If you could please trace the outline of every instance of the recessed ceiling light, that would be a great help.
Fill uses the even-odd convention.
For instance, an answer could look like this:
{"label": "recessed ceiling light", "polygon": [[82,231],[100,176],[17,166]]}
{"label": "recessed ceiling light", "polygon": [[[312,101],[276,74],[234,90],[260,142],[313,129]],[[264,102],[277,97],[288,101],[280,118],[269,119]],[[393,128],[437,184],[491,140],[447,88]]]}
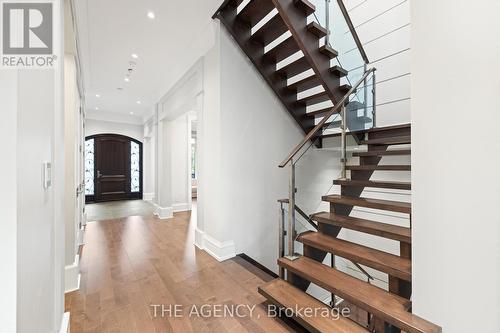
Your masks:
{"label": "recessed ceiling light", "polygon": [[134,59],[138,59],[138,55],[134,53],[130,55],[132,56],[131,57]]}
{"label": "recessed ceiling light", "polygon": [[95,110],[99,110],[99,107],[95,107]]}
{"label": "recessed ceiling light", "polygon": [[102,96],[98,94],[94,95],[98,98],[100,98]]}
{"label": "recessed ceiling light", "polygon": [[126,82],[130,82],[130,78],[129,77],[125,77],[124,80]]}
{"label": "recessed ceiling light", "polygon": [[135,112],[130,112],[130,115],[133,115],[134,113]]}
{"label": "recessed ceiling light", "polygon": [[147,17],[150,19],[155,19],[155,13],[152,11],[148,11],[147,13]]}
{"label": "recessed ceiling light", "polygon": [[140,101],[135,102],[138,104],[139,104],[143,103]]}

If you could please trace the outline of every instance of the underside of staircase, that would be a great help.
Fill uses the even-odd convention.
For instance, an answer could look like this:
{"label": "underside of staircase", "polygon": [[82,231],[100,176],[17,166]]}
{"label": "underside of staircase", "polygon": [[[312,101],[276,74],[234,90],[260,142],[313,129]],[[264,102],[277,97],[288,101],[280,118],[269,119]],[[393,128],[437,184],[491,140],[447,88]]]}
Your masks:
{"label": "underside of staircase", "polygon": [[[309,132],[315,125],[315,118],[320,117],[331,110],[332,106],[320,108],[326,101],[331,101],[331,105],[342,98],[351,87],[341,84],[341,78],[347,75],[347,71],[337,66],[331,66],[331,60],[338,56],[337,51],[328,46],[320,46],[320,39],[326,36],[327,30],[314,22],[308,24],[307,17],[315,11],[314,5],[305,0],[252,0],[238,12],[238,8],[243,0],[229,0],[224,2],[213,18],[219,19],[262,76],[272,90],[305,133]],[[306,92],[313,88],[317,88],[310,95]],[[315,110],[307,112],[308,108]]]}
{"label": "underside of staircase", "polygon": [[[278,278],[260,287],[259,292],[271,303],[281,307],[292,309],[309,308],[331,310],[330,306],[305,293],[311,282],[368,313],[369,317],[367,326],[343,316],[307,316],[300,312],[295,312],[295,320],[310,332],[376,332],[440,333],[442,328],[411,313],[412,270],[411,263],[411,227],[404,227],[350,216],[354,207],[405,215],[411,219],[411,203],[371,198],[363,195],[366,188],[411,191],[411,183],[390,181],[372,177],[377,172],[407,172],[411,170],[411,165],[382,164],[386,156],[411,156],[411,125],[405,124],[361,131],[352,134],[358,144],[367,149],[361,149],[352,155],[360,163],[346,167],[351,177],[345,179],[333,180],[335,186],[340,186],[340,195],[326,195],[321,199],[330,205],[330,211],[313,213],[309,219],[318,226],[316,231],[309,231],[298,235],[297,241],[303,244],[304,254],[293,260],[286,257],[278,258],[278,264],[286,273],[286,278]],[[327,101],[334,105],[350,90],[350,86],[341,84],[341,78],[347,75],[347,71],[337,66],[331,66],[331,61],[339,54],[332,47],[320,45],[320,40],[327,34],[327,30],[314,22],[308,23],[307,17],[316,10],[308,0],[253,0],[246,4],[241,0],[226,0],[213,17],[219,19],[305,133],[309,133],[315,125],[315,119],[328,113],[333,107],[321,108],[308,112],[310,106]],[[389,288],[385,290],[322,263],[328,253],[350,261],[359,267],[364,266],[387,274]],[[342,228],[389,239],[399,243],[400,253],[396,255],[337,238]],[[299,98],[301,93],[318,86],[322,88],[319,92]]]}

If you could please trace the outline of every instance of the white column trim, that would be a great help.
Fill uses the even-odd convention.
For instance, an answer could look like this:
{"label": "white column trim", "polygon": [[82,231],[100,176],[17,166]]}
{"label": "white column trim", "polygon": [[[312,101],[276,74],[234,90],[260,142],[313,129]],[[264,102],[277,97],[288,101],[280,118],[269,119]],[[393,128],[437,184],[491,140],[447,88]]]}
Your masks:
{"label": "white column trim", "polygon": [[65,293],[74,291],[79,289],[80,285],[80,276],[81,278],[79,271],[79,256],[78,253],[75,257],[75,262],[70,265],[65,266]]}
{"label": "white column trim", "polygon": [[199,249],[203,250],[220,262],[230,259],[236,256],[236,249],[234,241],[230,240],[230,241],[221,242],[197,228],[196,227],[195,234],[195,244]]}

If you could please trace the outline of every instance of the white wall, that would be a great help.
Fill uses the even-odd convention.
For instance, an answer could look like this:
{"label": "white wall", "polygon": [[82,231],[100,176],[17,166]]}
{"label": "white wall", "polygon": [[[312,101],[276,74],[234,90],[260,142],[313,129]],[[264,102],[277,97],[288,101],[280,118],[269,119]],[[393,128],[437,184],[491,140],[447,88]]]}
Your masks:
{"label": "white wall", "polygon": [[303,137],[303,133],[275,95],[224,28],[221,30],[220,39],[221,64],[220,75],[221,90],[220,145],[221,153],[220,168],[221,176],[219,185],[220,191],[220,217],[206,226],[209,233],[220,241],[234,240],[237,253],[245,253],[267,267],[275,270],[278,248],[277,238],[278,232],[277,199],[287,197],[288,185],[288,171],[278,168],[280,162]]}
{"label": "white wall", "polygon": [[143,152],[144,156],[143,158],[144,178],[143,196],[145,200],[152,201],[155,195],[155,182],[156,184],[155,175],[155,169],[156,144],[157,142],[155,130],[155,126],[153,121],[148,121],[144,126],[144,133]]}
{"label": "white wall", "polygon": [[[410,26],[410,0],[343,0],[366,52],[371,66],[377,68],[377,127],[410,122]],[[337,6],[335,0],[332,5]]]}
{"label": "white wall", "polygon": [[2,324],[2,330],[6,332],[16,332],[17,294],[17,175],[17,103],[18,75],[17,71],[2,71],[0,74],[0,100],[3,120],[0,124],[0,131],[5,138],[9,138],[9,144],[4,145],[3,152],[5,157],[0,164],[0,171],[2,175],[10,175],[4,178],[3,183],[4,188],[9,189],[9,191],[0,191],[0,262],[2,262],[2,274],[0,274],[0,284],[2,287],[2,297],[0,297],[0,321]]}
{"label": "white wall", "polygon": [[69,265],[73,264],[77,250],[76,241],[78,229],[77,204],[76,192],[79,178],[77,173],[78,167],[77,163],[78,159],[77,151],[79,144],[78,130],[79,102],[80,104],[78,93],[76,75],[76,67],[74,55],[70,54],[65,54],[65,122],[64,126],[65,130],[65,168],[64,172],[65,176],[65,197],[64,201],[65,211],[65,264]]}
{"label": "white wall", "polygon": [[87,118],[85,121],[85,135],[88,136],[98,134],[118,134],[127,136],[135,139],[141,142],[145,141],[144,140],[144,132],[142,124],[133,124],[117,122],[98,120]]}
{"label": "white wall", "polygon": [[477,2],[444,0],[440,1],[420,0],[412,2],[412,118],[413,236],[413,309],[415,313],[443,326],[443,332],[463,333],[472,332],[500,332],[500,213],[498,206],[500,199],[500,175],[496,166],[500,161],[498,154],[500,139],[498,107],[491,103],[497,100],[500,83],[497,63],[500,56],[500,41],[493,32],[500,31],[500,3],[495,0],[486,0]]}

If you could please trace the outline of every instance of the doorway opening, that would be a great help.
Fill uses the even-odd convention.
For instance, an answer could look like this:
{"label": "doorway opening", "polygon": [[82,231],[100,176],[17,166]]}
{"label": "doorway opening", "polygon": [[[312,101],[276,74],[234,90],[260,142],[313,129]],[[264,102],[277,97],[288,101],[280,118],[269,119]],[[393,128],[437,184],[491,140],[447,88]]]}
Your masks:
{"label": "doorway opening", "polygon": [[124,200],[139,199],[143,199],[143,148],[141,142],[132,138],[123,135],[113,134],[99,134],[86,137],[85,144],[85,199],[86,203],[95,203]]}

